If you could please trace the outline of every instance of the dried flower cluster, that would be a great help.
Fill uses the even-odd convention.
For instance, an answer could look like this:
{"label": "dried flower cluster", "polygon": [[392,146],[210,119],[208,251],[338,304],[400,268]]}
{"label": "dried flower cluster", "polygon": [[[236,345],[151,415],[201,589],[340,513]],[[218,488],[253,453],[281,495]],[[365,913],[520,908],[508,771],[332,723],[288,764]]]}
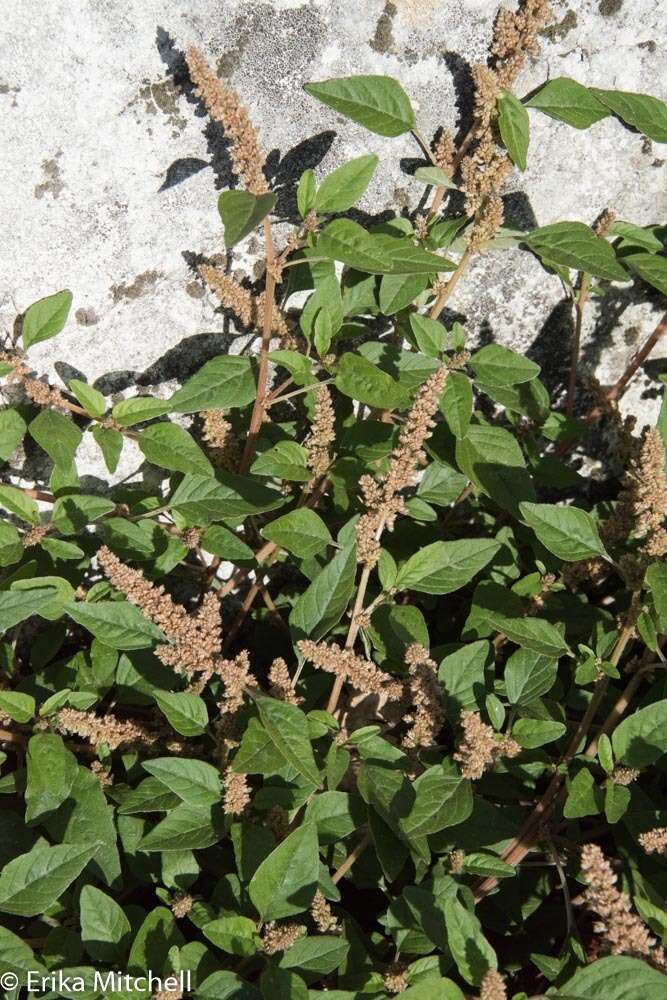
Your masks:
{"label": "dried flower cluster", "polygon": [[390,700],[397,700],[402,696],[403,690],[402,684],[380,669],[372,662],[359,656],[349,649],[342,649],[335,643],[329,645],[308,640],[299,640],[298,645],[301,654],[316,666],[328,672],[345,678],[355,690],[366,694],[373,693],[377,694],[382,693]]}
{"label": "dried flower cluster", "polygon": [[404,992],[408,989],[409,983],[406,967],[399,963],[394,963],[386,973],[383,978],[384,987],[388,993],[397,994]]}
{"label": "dried flower cluster", "polygon": [[246,774],[234,772],[231,767],[226,770],[224,778],[224,791],[223,806],[225,813],[232,815],[239,815],[243,813],[251,798]]}
{"label": "dried flower cluster", "polygon": [[426,747],[434,744],[444,722],[443,692],[437,676],[437,664],[429,656],[427,650],[418,644],[413,644],[406,649],[405,660],[409,670],[408,696],[414,710],[405,717],[410,727],[404,739],[404,746],[408,748]]}
{"label": "dried flower cluster", "polygon": [[504,980],[500,973],[495,969],[490,969],[485,973],[480,986],[480,996],[479,1000],[507,1000],[507,992]]}
{"label": "dried flower cluster", "polygon": [[263,949],[266,954],[271,955],[282,951],[286,951],[301,937],[306,933],[306,928],[302,925],[294,923],[279,923],[275,921],[270,921],[265,925],[262,936]]}
{"label": "dried flower cluster", "polygon": [[337,933],[341,930],[339,922],[332,912],[331,907],[319,888],[316,892],[311,905],[311,916],[320,933],[325,934]]}
{"label": "dried flower cluster", "polygon": [[585,893],[585,904],[598,915],[602,922],[595,928],[603,936],[613,954],[627,954],[649,958],[655,965],[667,969],[667,956],[638,916],[632,912],[631,903],[627,895],[616,887],[617,877],[598,845],[589,843],[582,848],[581,859],[582,871],[588,886]]}
{"label": "dried flower cluster", "polygon": [[248,191],[259,196],[269,190],[263,171],[265,159],[257,134],[248,114],[237,93],[228,87],[218,77],[209,65],[200,50],[192,46],[187,52],[187,61],[191,78],[212,119],[224,126],[226,136],[232,144],[232,156],[235,172],[243,179]]}
{"label": "dried flower cluster", "polygon": [[187,893],[183,893],[175,897],[171,902],[170,907],[175,918],[180,920],[189,914],[194,904],[194,897]]}
{"label": "dried flower cluster", "polygon": [[499,737],[490,726],[483,722],[479,714],[465,709],[461,714],[461,724],[463,731],[463,738],[453,756],[460,765],[462,776],[476,781],[502,756],[511,758],[520,753],[521,747],[510,737]]}
{"label": "dried flower cluster", "polygon": [[242,449],[229,421],[225,418],[224,411],[218,409],[202,411],[203,431],[203,437],[210,457],[214,464],[231,472],[237,472],[241,458]]}
{"label": "dried flower cluster", "polygon": [[548,0],[522,0],[518,10],[514,12],[501,6],[495,22],[491,51],[495,59],[495,67],[500,87],[509,88],[522,70],[527,54],[535,54],[538,50],[537,35],[554,16]]}
{"label": "dried flower cluster", "polygon": [[[244,326],[259,329],[263,323],[265,304],[264,292],[256,296],[233,278],[210,265],[202,264],[199,268],[199,273],[216,294],[224,307],[234,313]],[[290,331],[287,323],[278,306],[274,304],[272,319],[272,332],[283,340],[290,337]],[[285,343],[285,347],[291,346]]]}
{"label": "dried flower cluster", "polygon": [[282,657],[278,657],[272,661],[269,671],[269,695],[276,699],[297,705],[301,703],[303,699],[295,693],[288,666]]}
{"label": "dried flower cluster", "polygon": [[173,644],[159,644],[156,649],[156,655],[167,665],[191,679],[199,675],[199,683],[205,683],[217,669],[219,664],[221,623],[219,603],[214,593],[210,592],[206,595],[199,610],[191,616],[167,594],[162,586],[153,584],[145,578],[142,571],[129,567],[104,545],[98,551],[98,561],[108,579],[118,589],[167,635]]}
{"label": "dried flower cluster", "polygon": [[396,517],[405,512],[405,502],[400,494],[403,489],[414,484],[418,467],[427,460],[423,447],[434,425],[434,418],[450,369],[443,365],[430,376],[420,388],[400,433],[397,445],[392,454],[391,464],[387,473],[380,481],[368,475],[361,476],[360,485],[367,512],[360,518],[357,529],[358,560],[371,569],[377,561],[380,549],[379,540],[384,529],[392,530]]}
{"label": "dried flower cluster", "polygon": [[655,853],[667,855],[667,827],[657,827],[639,835],[638,840],[644,850],[648,853]]}
{"label": "dried flower cluster", "polygon": [[314,418],[311,432],[305,443],[308,456],[308,466],[311,470],[315,479],[319,479],[327,473],[332,460],[331,447],[335,439],[335,416],[330,393],[328,387],[323,385],[317,389],[315,397],[315,407]]}
{"label": "dried flower cluster", "polygon": [[102,718],[94,713],[66,708],[60,710],[56,718],[56,727],[60,732],[78,736],[90,743],[95,749],[105,746],[112,750],[122,748],[126,749],[152,746],[157,740],[157,735],[134,720],[123,720],[110,713],[106,713]]}

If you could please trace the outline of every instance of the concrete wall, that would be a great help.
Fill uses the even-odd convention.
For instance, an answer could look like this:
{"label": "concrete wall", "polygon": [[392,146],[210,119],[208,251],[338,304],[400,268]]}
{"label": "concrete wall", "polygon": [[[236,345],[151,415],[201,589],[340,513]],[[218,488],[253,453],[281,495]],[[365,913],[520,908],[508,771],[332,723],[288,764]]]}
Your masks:
{"label": "concrete wall", "polygon": [[[197,43],[244,97],[258,126],[285,204],[293,194],[293,182],[306,166],[323,174],[347,158],[370,150],[380,153],[382,165],[360,207],[374,213],[395,204],[415,206],[422,188],[401,171],[401,159],[418,155],[410,137],[384,141],[316,103],[301,90],[304,81],[361,72],[394,74],[417,105],[423,133],[430,134],[441,124],[456,128],[469,109],[469,62],[484,59],[497,4],[487,0],[149,0],[3,0],[1,19],[0,113],[2,121],[0,326],[9,330],[15,313],[37,298],[67,285],[74,291],[75,313],[65,333],[31,352],[43,367],[71,378],[65,358],[104,390],[124,393],[186,375],[219,348],[223,325],[214,300],[193,276],[192,255],[222,251],[215,191],[229,182],[229,161],[224,142],[183,87],[182,49]],[[528,170],[509,184],[508,213],[526,224],[576,218],[589,222],[606,206],[639,225],[666,220],[665,150],[608,118],[582,133],[533,112]],[[582,82],[667,96],[666,6],[658,0],[555,0],[556,21],[543,35],[541,57],[530,61],[516,88],[520,97],[550,76],[571,75]],[[558,281],[547,278],[529,254],[514,250],[479,260],[450,303],[478,334],[529,352],[553,374],[565,363],[567,348]],[[584,360],[610,381],[655,323],[665,301],[643,289],[612,291],[603,314],[592,308],[585,326]],[[643,378],[628,396],[628,404],[648,420],[656,410],[654,384]]]}

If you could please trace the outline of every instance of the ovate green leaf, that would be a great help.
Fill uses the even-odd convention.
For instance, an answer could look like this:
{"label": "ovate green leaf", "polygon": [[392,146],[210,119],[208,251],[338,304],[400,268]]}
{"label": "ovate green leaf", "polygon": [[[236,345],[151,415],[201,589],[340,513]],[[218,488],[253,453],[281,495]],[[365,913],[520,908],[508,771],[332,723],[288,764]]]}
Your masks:
{"label": "ovate green leaf", "polygon": [[389,76],[373,75],[360,75],[304,84],[304,90],[330,107],[377,134],[390,137],[398,136],[412,129],[415,124],[415,117],[409,98],[399,83]]}

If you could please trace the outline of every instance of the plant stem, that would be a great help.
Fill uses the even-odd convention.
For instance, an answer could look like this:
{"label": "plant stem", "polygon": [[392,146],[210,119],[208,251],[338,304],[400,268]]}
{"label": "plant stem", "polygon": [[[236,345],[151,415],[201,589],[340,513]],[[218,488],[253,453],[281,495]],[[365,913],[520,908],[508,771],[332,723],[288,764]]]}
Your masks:
{"label": "plant stem", "polygon": [[460,279],[465,271],[474,251],[468,246],[462,256],[455,271],[451,275],[449,280],[439,293],[430,311],[430,318],[435,320],[439,317]]}
{"label": "plant stem", "polygon": [[580,275],[579,290],[575,305],[575,328],[572,341],[569,380],[566,402],[566,416],[572,416],[574,409],[576,396],[577,370],[580,352],[581,337],[584,311],[590,288],[590,275],[582,271]]}
{"label": "plant stem", "polygon": [[361,855],[369,844],[371,839],[370,831],[366,831],[361,839],[356,846],[342,863],[332,876],[332,881],[335,885],[344,877]]}
{"label": "plant stem", "polygon": [[[540,831],[557,798],[565,779],[564,771],[576,754],[581,743],[586,736],[608,687],[609,679],[605,674],[597,683],[590,702],[562,759],[559,769],[554,775],[544,794],[536,805],[517,836],[502,854],[502,859],[515,866],[521,862],[539,837]],[[633,626],[625,625],[620,634],[609,661],[615,666],[619,663],[627,645],[634,633]],[[499,880],[493,876],[480,881],[474,888],[475,900],[479,901],[497,886]]]}
{"label": "plant stem", "polygon": [[268,378],[268,356],[271,338],[276,281],[273,269],[274,255],[273,237],[270,223],[266,217],[263,223],[266,247],[266,274],[263,324],[256,397],[254,403],[244,450],[239,469],[241,476],[246,473],[253,459],[261,426],[264,418]]}

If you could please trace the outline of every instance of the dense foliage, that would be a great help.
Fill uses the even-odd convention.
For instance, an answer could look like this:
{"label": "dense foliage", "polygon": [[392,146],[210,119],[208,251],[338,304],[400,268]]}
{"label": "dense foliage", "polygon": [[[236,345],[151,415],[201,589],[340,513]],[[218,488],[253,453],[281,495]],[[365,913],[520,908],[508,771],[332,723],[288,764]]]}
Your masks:
{"label": "dense foliage", "polygon": [[[66,290],[39,300],[23,313],[1,361],[7,405],[0,409],[0,456],[5,463],[22,447],[42,456],[45,479],[26,485],[6,463],[0,493],[1,629],[0,969],[8,996],[17,998],[28,973],[66,970],[72,982],[49,981],[50,996],[182,996],[181,983],[124,992],[100,987],[94,970],[188,976],[192,993],[203,1000],[347,1000],[401,993],[409,1000],[550,996],[580,1000],[666,999],[667,890],[666,694],[662,638],[667,629],[665,418],[640,432],[619,415],[617,400],[666,328],[663,319],[614,386],[605,390],[576,369],[582,320],[588,299],[632,280],[656,303],[667,294],[665,227],[640,227],[606,212],[592,225],[565,220],[523,233],[503,225],[502,184],[528,158],[530,109],[583,129],[610,115],[656,142],[667,142],[667,107],[654,98],[552,79],[526,100],[510,89],[549,12],[539,0],[497,18],[488,65],[474,66],[475,115],[465,138],[422,139],[410,98],[393,78],[366,75],[307,84],[310,95],[382,137],[413,132],[428,160],[414,174],[426,186],[420,208],[367,229],[349,215],[379,166],[371,151],[319,179],[308,169],[298,182],[296,220],[277,219],[258,138],[242,104],[194,49],[187,54],[192,83],[210,113],[226,129],[240,185],[218,199],[227,250],[263,229],[266,265],[256,286],[206,262],[198,270],[240,332],[259,334],[258,350],[215,356],[167,399],[145,394],[111,402],[83,379],[58,389],[33,370],[29,348],[63,330],[73,297]],[[537,256],[547,281],[560,282],[574,314],[570,383],[552,398],[535,362],[495,342],[476,349],[445,308],[472,255],[510,246]],[[78,479],[77,450],[91,435],[112,475],[125,448],[138,449],[152,475],[90,494]],[[593,481],[587,456],[592,439],[606,471]]]}

